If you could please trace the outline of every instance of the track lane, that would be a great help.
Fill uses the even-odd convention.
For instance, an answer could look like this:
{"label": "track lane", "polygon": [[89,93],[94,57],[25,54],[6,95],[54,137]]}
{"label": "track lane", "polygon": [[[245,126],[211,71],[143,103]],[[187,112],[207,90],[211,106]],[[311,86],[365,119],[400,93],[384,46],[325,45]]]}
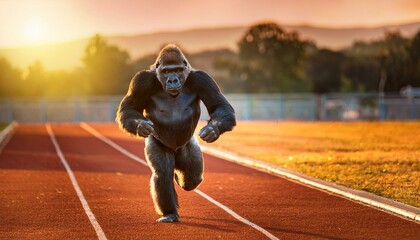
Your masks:
{"label": "track lane", "polygon": [[88,220],[72,186],[69,178],[63,166],[57,156],[47,133],[44,125],[19,125],[0,155],[0,239],[92,239],[96,238],[95,232]]}
{"label": "track lane", "polygon": [[[195,192],[224,211],[226,212],[239,221],[255,229],[265,235],[272,240],[278,240],[278,238],[273,235],[265,229],[250,221],[244,218],[224,205],[203,192],[195,188],[194,192]],[[109,146],[115,149],[126,156],[135,161],[147,167],[148,167],[147,162],[139,157],[123,148],[110,139],[102,135],[89,125],[85,123],[81,123],[80,125],[83,129],[87,131],[103,142],[104,142]]]}
{"label": "track lane", "polygon": [[74,189],[75,189],[76,193],[89,220],[95,230],[96,233],[99,240],[107,240],[107,239],[102,229],[91,210],[89,205],[86,200],[82,191],[81,190],[77,180],[72,170],[64,156],[53,132],[50,124],[46,124],[46,128],[49,136],[53,144],[57,154],[66,170],[67,174],[68,174]]}
{"label": "track lane", "polygon": [[[420,234],[420,225],[416,223],[349,200],[266,173],[235,164],[210,155],[205,154],[205,179],[199,189],[207,193],[239,214],[266,229],[281,239],[416,239]],[[128,150],[143,158],[143,145],[137,141],[122,135],[115,125],[93,125],[95,129],[105,136],[110,138]]]}
{"label": "track lane", "polygon": [[[175,224],[154,224],[156,217],[148,190],[148,184],[150,173],[148,169],[110,148],[98,140],[94,141],[91,135],[76,125],[61,125],[53,125],[54,132],[62,149],[66,148],[65,155],[73,169],[88,202],[109,239],[176,239],[180,238],[201,239],[267,239],[263,235],[237,221],[196,194],[190,192],[186,193],[177,188],[180,196],[182,222]],[[200,189],[246,218],[270,231],[281,239],[415,239],[420,235],[420,225],[354,202],[291,182],[287,180],[213,157],[205,154],[205,179]],[[0,155],[0,233],[0,239],[95,239],[96,235],[87,218],[49,139],[44,125],[22,125],[17,128],[15,134]],[[141,142],[124,135],[113,125],[92,125],[97,130],[136,155],[143,157],[143,147]]]}
{"label": "track lane", "polygon": [[[186,238],[199,239],[213,239],[217,238],[228,239],[268,239],[264,235],[252,228],[238,221],[219,208],[193,192],[184,192],[178,187],[180,206],[181,222],[173,224],[161,224],[153,222],[159,216],[155,214],[149,192],[149,186],[150,172],[148,168],[136,162],[105,144],[83,129],[76,125],[52,125],[52,129],[63,152],[76,177],[83,192],[92,210],[105,233],[108,239],[176,239]],[[137,142],[135,147],[138,152],[141,146]]]}

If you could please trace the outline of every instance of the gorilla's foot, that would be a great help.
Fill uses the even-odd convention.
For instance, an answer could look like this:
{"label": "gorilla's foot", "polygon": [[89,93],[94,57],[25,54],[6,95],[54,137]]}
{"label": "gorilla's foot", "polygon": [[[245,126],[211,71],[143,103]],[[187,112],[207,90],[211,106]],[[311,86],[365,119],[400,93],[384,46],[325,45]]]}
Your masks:
{"label": "gorilla's foot", "polygon": [[169,214],[162,217],[156,220],[156,222],[164,222],[164,223],[179,222],[180,220],[180,218],[178,214],[176,213],[172,213],[174,214]]}

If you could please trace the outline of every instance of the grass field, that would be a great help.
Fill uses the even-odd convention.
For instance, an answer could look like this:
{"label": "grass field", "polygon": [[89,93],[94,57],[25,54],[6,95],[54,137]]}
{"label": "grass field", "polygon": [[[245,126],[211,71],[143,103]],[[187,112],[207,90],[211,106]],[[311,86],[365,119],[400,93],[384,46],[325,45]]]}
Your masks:
{"label": "grass field", "polygon": [[211,145],[284,167],[321,179],[339,184],[355,189],[364,190],[414,206],[420,207],[420,121],[416,122],[353,122],[349,123],[337,122],[239,122],[234,131],[225,134],[217,141]]}

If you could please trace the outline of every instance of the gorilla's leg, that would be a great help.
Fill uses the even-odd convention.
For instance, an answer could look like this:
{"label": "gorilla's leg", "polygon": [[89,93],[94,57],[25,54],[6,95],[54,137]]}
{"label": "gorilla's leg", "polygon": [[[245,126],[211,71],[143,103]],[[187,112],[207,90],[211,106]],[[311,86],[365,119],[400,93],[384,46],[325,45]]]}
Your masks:
{"label": "gorilla's leg", "polygon": [[175,222],[179,221],[178,208],[178,201],[176,192],[174,188],[174,183],[173,181],[174,177],[175,157],[173,151],[169,149],[159,142],[153,136],[149,136],[146,140],[145,145],[145,153],[147,161],[152,171],[150,186],[151,195],[154,202],[155,209],[157,213],[164,216],[156,220],[159,222]]}
{"label": "gorilla's leg", "polygon": [[176,152],[175,157],[175,179],[178,185],[188,192],[194,189],[202,182],[203,178],[203,158],[201,150],[199,146],[195,137],[192,137],[188,143],[183,147]]}

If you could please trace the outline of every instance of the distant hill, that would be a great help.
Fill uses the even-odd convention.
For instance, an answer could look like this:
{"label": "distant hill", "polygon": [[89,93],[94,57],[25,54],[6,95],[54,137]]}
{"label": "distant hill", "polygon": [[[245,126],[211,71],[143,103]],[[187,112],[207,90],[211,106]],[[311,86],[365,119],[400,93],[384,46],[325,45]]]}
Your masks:
{"label": "distant hill", "polygon": [[[229,48],[235,50],[238,42],[248,28],[244,26],[239,26],[235,27],[211,28],[194,29],[182,31],[164,32],[126,36],[105,36],[108,41],[128,51],[133,59],[152,53],[159,51],[162,45],[169,42],[179,44],[186,52],[193,53],[208,50],[224,48]],[[80,60],[89,38],[79,40],[56,44],[43,45],[36,47],[4,48],[0,50],[0,56],[4,56],[15,65],[19,67],[24,67],[39,59],[47,69],[70,69],[80,65]],[[420,30],[420,22],[408,24],[367,28],[328,28],[308,26],[284,26],[285,29],[297,31],[303,39],[309,39],[315,42],[317,46],[335,49],[340,49],[348,47],[356,40],[369,40],[382,38],[386,30],[399,30],[404,36],[411,36]]]}
{"label": "distant hill", "polygon": [[293,26],[287,27],[285,29],[294,30],[300,33],[303,38],[312,40],[318,45],[316,46],[321,47],[330,48],[336,50],[345,48],[351,46],[355,41],[360,40],[366,41],[379,39],[383,38],[386,31],[392,31],[399,30],[403,36],[413,36],[416,32],[420,31],[420,22],[415,22],[417,23],[413,23],[398,25],[393,25],[369,28],[327,28],[308,26]]}

